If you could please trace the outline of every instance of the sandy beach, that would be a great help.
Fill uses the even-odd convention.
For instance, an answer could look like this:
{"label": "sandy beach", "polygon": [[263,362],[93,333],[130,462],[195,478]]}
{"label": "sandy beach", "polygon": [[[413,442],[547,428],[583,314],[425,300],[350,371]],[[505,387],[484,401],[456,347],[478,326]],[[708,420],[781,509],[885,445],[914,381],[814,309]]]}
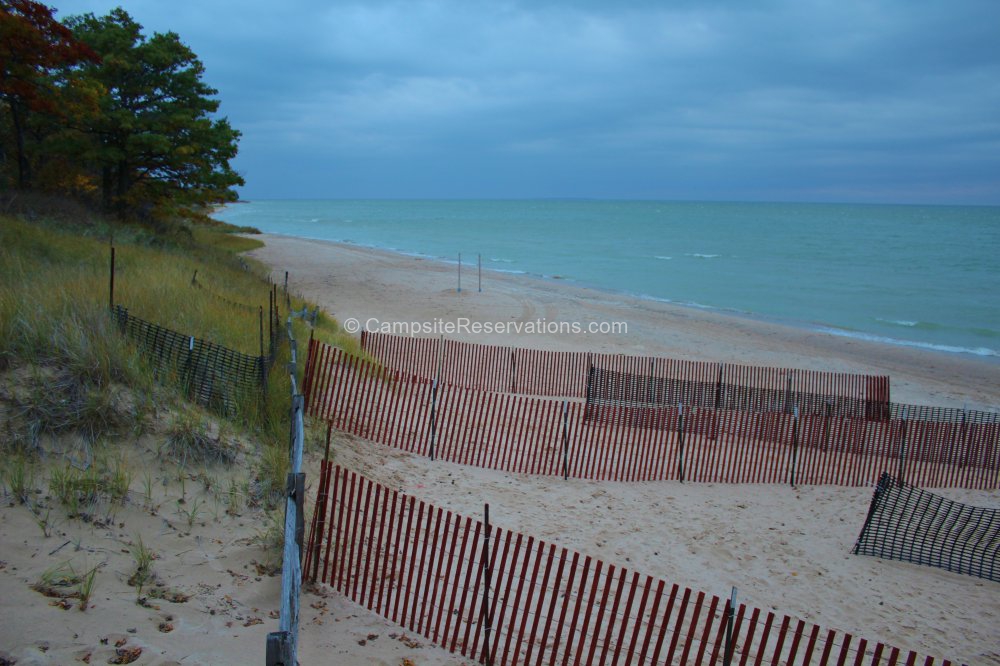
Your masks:
{"label": "sandy beach", "polygon": [[[430,461],[342,434],[335,439],[334,458],[340,464],[437,505],[475,517],[489,501],[497,524],[685,586],[724,596],[735,585],[743,602],[893,645],[969,663],[1000,663],[1000,642],[995,631],[1000,604],[995,583],[924,567],[850,555],[871,497],[871,488],[858,488],[568,481],[508,474]],[[457,267],[416,258],[340,244],[266,235],[266,247],[251,254],[271,266],[277,281],[290,271],[290,288],[323,305],[343,323],[351,319],[374,328],[389,322],[455,322],[454,339],[557,350],[584,350],[891,375],[893,401],[995,410],[1000,403],[1000,365],[987,360],[886,345],[602,292],[560,282],[491,272],[484,274],[480,293],[474,269],[464,273],[462,293],[457,292]],[[461,322],[626,322],[628,332],[614,335],[586,332],[557,335],[473,334]],[[303,657],[318,653],[333,640],[325,627],[306,625],[303,636]],[[973,505],[1000,507],[1000,493],[952,490],[941,494]],[[458,663],[455,656],[427,647],[420,663]],[[357,607],[351,624],[377,625],[381,620]]]}
{"label": "sandy beach", "polygon": [[[509,474],[431,460],[344,434],[334,434],[333,460],[374,480],[445,509],[478,518],[487,501],[495,524],[684,587],[726,597],[735,585],[740,602],[902,648],[970,664],[1000,664],[998,584],[931,568],[851,555],[871,498],[872,488],[703,484],[668,482],[615,483]],[[135,472],[127,503],[94,507],[91,522],[67,520],[60,511],[36,516],[6,489],[0,515],[0,598],[4,599],[0,636],[0,662],[24,664],[107,663],[138,647],[137,664],[243,664],[263,661],[266,634],[277,629],[280,583],[258,542],[270,519],[257,509],[228,510],[223,498],[228,474],[245,475],[252,462],[248,457],[229,472],[216,468],[182,478],[161,460],[162,423],[128,447]],[[480,293],[475,272],[467,271],[458,294],[456,267],[392,253],[288,237],[264,236],[267,245],[251,254],[271,267],[279,284],[289,270],[291,289],[321,304],[342,323],[416,322],[459,327],[450,338],[544,349],[592,351],[891,375],[894,401],[995,410],[1000,404],[1000,365],[983,359],[894,347],[596,291],[563,282],[485,272]],[[303,592],[299,660],[304,664],[472,664],[322,586]],[[96,588],[86,613],[77,611],[78,599],[46,599],[31,587],[49,572],[67,565],[78,571],[97,570]],[[627,333],[473,334],[472,323],[625,322]],[[155,554],[153,568],[162,598],[138,594],[130,581],[135,543],[140,535]],[[313,430],[305,467],[311,513],[322,448],[320,426]],[[1000,508],[1000,491],[947,490],[940,494],[978,506]],[[15,391],[13,377],[2,390]]]}

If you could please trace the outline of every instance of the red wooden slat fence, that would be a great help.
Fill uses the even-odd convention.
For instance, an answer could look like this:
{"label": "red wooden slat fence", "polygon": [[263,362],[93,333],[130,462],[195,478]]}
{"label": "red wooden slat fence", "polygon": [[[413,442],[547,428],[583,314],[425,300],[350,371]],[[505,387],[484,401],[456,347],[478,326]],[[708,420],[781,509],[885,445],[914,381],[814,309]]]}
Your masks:
{"label": "red wooden slat fence", "polygon": [[[936,487],[997,488],[1000,484],[1000,424],[969,425],[958,438],[951,424],[843,418],[809,414],[797,418],[789,413],[722,410],[707,408],[586,406],[579,402],[466,389],[388,370],[315,341],[311,343],[304,386],[307,413],[365,439],[448,461],[511,472],[618,481],[671,480],[742,483],[794,483],[856,486],[873,484],[888,469],[915,486]],[[597,409],[604,417],[592,418]]]}
{"label": "red wooden slat fence", "polygon": [[[724,659],[729,600],[697,592],[517,533],[446,511],[327,462],[323,464],[304,568],[306,577],[333,587],[357,603],[447,649],[483,664],[722,664]],[[741,604],[733,613],[732,664],[871,664],[935,664],[934,659],[846,634]],[[489,595],[483,581],[489,576]]]}

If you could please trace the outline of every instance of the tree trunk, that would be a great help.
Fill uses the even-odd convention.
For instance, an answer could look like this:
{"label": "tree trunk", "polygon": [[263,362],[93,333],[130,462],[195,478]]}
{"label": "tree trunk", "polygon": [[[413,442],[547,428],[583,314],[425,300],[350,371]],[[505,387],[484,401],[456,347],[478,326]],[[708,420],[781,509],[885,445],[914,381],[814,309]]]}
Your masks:
{"label": "tree trunk", "polygon": [[26,154],[24,137],[25,133],[23,111],[19,102],[11,100],[10,106],[14,129],[17,155],[18,169],[18,189],[25,190],[29,188],[31,179],[30,164]]}
{"label": "tree trunk", "polygon": [[126,196],[130,186],[128,170],[128,163],[124,160],[119,160],[117,167],[117,181],[116,196],[117,214],[120,219],[126,218]]}

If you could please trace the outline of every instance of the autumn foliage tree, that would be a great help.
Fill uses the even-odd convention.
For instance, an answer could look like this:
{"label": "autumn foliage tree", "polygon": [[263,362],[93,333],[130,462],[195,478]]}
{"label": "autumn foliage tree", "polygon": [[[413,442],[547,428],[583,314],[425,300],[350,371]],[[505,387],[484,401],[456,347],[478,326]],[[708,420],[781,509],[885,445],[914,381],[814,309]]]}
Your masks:
{"label": "autumn foliage tree", "polygon": [[0,95],[11,125],[17,171],[16,181],[19,188],[26,189],[31,185],[31,162],[27,145],[31,128],[31,114],[42,114],[52,117],[61,117],[64,107],[60,102],[63,93],[70,84],[62,74],[84,62],[97,63],[99,59],[94,51],[74,38],[70,30],[54,19],[52,8],[31,0],[0,0]]}
{"label": "autumn foliage tree", "polygon": [[12,145],[19,164],[17,181],[21,187],[31,186],[30,161],[22,157],[26,112],[45,113],[48,157],[73,160],[62,171],[73,171],[92,183],[94,198],[107,210],[126,216],[166,210],[176,211],[235,199],[234,187],[244,182],[229,164],[236,155],[240,133],[224,118],[215,117],[219,107],[217,91],[203,82],[204,65],[173,31],[145,36],[142,27],[121,7],[100,18],[92,14],[69,17],[61,24],[53,19],[53,10],[31,0],[2,0],[2,95],[11,119],[11,141],[0,135],[5,150]]}

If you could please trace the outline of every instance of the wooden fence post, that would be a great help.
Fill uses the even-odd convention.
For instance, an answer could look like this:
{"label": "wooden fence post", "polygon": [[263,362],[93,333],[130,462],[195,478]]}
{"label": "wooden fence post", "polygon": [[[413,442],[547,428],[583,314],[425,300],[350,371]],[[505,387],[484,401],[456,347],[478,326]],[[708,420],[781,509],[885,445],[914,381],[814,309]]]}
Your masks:
{"label": "wooden fence post", "polygon": [[726,643],[724,655],[724,666],[731,666],[734,648],[733,639],[733,625],[736,601],[737,589],[734,585],[732,588],[731,596],[727,610],[726,625]]}
{"label": "wooden fence post", "polygon": [[432,385],[432,401],[430,417],[430,458],[433,462],[435,458],[436,426],[436,400],[438,380],[434,378]]}
{"label": "wooden fence post", "polygon": [[492,575],[492,568],[490,542],[491,530],[489,515],[489,504],[485,503],[485,520],[483,550],[484,591],[481,610],[481,620],[485,625],[485,637],[480,660],[488,666],[492,666],[492,652],[490,648],[490,640],[492,625],[492,618],[489,611],[489,605],[490,587]]}
{"label": "wooden fence post", "polygon": [[186,377],[185,381],[186,387],[186,392],[189,396],[194,388],[194,368],[192,367],[193,361],[193,353],[195,342],[194,336],[189,336],[188,351],[185,364],[185,369]]}
{"label": "wooden fence post", "polygon": [[678,463],[679,479],[682,484],[684,481],[684,422],[683,403],[678,403],[678,412],[679,424],[678,428],[679,446],[678,454],[679,456]]}
{"label": "wooden fence post", "polygon": [[564,480],[568,480],[568,444],[569,440],[568,427],[568,401],[563,401],[563,434],[562,438],[563,448],[563,464]]}
{"label": "wooden fence post", "polygon": [[267,637],[266,648],[266,666],[297,666],[293,657],[292,645],[290,632],[286,631],[270,632]]}
{"label": "wooden fence post", "polygon": [[907,411],[905,407],[904,407],[902,415],[901,426],[898,474],[897,476],[900,483],[905,483],[905,465],[906,451]]}
{"label": "wooden fence post", "polygon": [[109,290],[109,309],[113,311],[114,305],[114,286],[115,264],[115,248],[112,244],[111,248],[110,263]]}
{"label": "wooden fence post", "polygon": [[794,408],[793,416],[792,447],[791,471],[790,480],[791,486],[795,487],[795,482],[799,441],[798,432],[799,434],[799,409],[797,405]]}
{"label": "wooden fence post", "polygon": [[722,403],[723,377],[723,363],[718,363],[718,370],[716,387],[715,408],[717,410],[721,409]]}

